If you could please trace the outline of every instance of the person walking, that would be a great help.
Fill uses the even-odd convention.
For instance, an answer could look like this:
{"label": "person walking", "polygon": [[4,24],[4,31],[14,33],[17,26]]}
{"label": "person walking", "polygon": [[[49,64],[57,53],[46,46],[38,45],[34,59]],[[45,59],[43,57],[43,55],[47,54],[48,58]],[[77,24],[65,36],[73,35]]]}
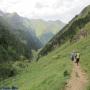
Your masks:
{"label": "person walking", "polygon": [[80,60],[80,53],[78,51],[76,54],[76,60],[77,66]]}
{"label": "person walking", "polygon": [[71,54],[71,60],[74,61],[76,57],[76,54],[74,50]]}

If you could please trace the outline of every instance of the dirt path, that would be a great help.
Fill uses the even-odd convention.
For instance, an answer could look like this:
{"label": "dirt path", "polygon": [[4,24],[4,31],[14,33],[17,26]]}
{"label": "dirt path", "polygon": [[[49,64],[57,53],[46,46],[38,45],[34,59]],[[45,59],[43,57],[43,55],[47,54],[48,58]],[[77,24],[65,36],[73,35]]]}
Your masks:
{"label": "dirt path", "polygon": [[80,65],[77,66],[74,62],[73,66],[74,64],[73,70],[71,74],[71,77],[67,85],[65,90],[85,90],[86,85],[87,83],[87,79],[85,73],[81,70]]}

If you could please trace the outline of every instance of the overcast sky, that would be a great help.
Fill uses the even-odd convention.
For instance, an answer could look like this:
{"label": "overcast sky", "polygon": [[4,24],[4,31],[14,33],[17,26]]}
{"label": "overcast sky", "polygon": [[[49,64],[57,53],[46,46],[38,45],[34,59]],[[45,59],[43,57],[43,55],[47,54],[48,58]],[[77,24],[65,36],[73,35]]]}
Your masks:
{"label": "overcast sky", "polygon": [[38,19],[53,20],[58,20],[58,19],[64,22],[67,22],[71,20],[76,14],[80,13],[81,10],[88,5],[90,5],[90,0],[0,0],[0,10],[5,11],[3,12],[8,12],[12,13],[13,12],[17,12],[19,15],[30,18],[31,19]]}

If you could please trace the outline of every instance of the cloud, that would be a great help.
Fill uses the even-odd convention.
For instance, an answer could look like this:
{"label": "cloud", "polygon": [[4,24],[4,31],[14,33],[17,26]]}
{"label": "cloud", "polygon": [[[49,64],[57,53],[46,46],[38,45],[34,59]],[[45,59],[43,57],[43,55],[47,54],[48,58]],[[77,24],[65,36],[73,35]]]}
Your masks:
{"label": "cloud", "polygon": [[40,3],[36,3],[36,6],[34,7],[41,9],[39,8],[47,7],[47,5],[43,5]]}
{"label": "cloud", "polygon": [[90,0],[1,0],[0,3],[0,9],[4,11],[4,12],[8,12],[13,13],[11,12],[16,12],[22,16],[30,18],[37,19],[54,20],[58,19],[64,21],[62,22],[67,22],[71,20],[76,14],[80,13],[81,10],[86,6],[90,4]]}

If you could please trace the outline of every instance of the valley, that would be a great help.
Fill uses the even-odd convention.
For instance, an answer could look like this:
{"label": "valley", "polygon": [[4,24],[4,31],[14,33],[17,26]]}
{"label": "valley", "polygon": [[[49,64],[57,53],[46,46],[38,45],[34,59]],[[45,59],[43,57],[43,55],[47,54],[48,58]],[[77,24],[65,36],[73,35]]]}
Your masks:
{"label": "valley", "polygon": [[[0,15],[0,88],[7,87],[11,88],[14,87],[18,88],[18,90],[90,90],[90,5],[89,5],[82,11],[72,19],[69,23],[65,25],[65,24],[59,21],[47,21],[47,22],[40,20],[30,20],[26,18],[20,16],[16,13],[11,13],[13,14],[7,13],[7,14],[2,12],[1,10]],[[76,63],[72,62],[70,56],[70,55],[73,50],[80,53],[80,59],[79,66],[76,65]],[[77,85],[77,86],[74,85],[78,84]],[[61,23],[62,25],[59,24]]]}

